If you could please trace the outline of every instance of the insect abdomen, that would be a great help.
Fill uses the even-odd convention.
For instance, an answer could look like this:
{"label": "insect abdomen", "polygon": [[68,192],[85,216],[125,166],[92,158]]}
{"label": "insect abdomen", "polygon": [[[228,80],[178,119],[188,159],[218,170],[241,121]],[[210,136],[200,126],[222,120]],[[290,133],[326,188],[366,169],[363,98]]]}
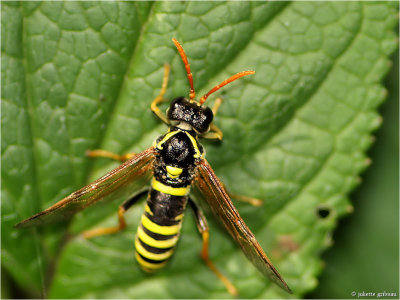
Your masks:
{"label": "insect abdomen", "polygon": [[[135,242],[136,254],[136,258],[143,270],[150,272],[156,271],[164,266],[172,255],[175,247],[178,241],[183,215],[187,200],[187,195],[172,195],[174,188],[168,186],[164,191],[156,190],[160,187],[154,178],[152,184],[146,205],[144,214],[142,216],[140,225],[139,225]],[[180,190],[176,190],[178,194],[182,191],[182,187]]]}

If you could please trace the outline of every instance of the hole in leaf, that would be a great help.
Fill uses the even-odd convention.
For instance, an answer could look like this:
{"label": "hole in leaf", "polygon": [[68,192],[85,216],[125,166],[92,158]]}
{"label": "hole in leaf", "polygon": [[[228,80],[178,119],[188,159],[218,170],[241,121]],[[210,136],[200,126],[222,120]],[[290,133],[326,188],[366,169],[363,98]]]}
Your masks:
{"label": "hole in leaf", "polygon": [[330,213],[330,209],[326,207],[320,207],[319,209],[318,207],[317,213],[318,217],[322,219],[324,219],[328,217]]}

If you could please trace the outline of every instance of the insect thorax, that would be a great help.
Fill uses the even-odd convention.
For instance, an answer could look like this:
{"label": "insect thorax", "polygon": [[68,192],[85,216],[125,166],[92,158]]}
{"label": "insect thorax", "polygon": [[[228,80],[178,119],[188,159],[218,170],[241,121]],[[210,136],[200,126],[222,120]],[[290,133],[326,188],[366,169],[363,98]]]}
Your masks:
{"label": "insect thorax", "polygon": [[197,160],[201,158],[203,154],[203,148],[197,140],[197,137],[194,131],[187,131],[174,127],[172,127],[168,133],[158,138],[156,142],[156,148],[158,152],[154,166],[154,175],[156,180],[173,187],[181,187],[190,185],[193,178]]}

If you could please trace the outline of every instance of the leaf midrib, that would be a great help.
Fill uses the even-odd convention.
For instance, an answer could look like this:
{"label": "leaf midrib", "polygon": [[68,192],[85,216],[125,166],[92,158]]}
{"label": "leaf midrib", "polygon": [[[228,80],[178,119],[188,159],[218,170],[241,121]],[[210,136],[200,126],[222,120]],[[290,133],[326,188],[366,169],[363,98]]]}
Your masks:
{"label": "leaf midrib", "polygon": [[[31,158],[33,162],[32,167],[33,178],[32,179],[32,198],[37,200],[37,204],[40,208],[43,200],[39,188],[40,180],[38,172],[38,155],[34,140],[35,134],[35,130],[33,118],[33,108],[32,99],[30,91],[30,76],[28,64],[28,48],[22,46],[26,44],[26,36],[27,36],[25,19],[23,9],[23,3],[20,3],[19,8],[21,15],[22,26],[21,31],[22,59],[22,63],[24,71],[24,85],[27,113],[29,124],[29,139],[32,152]],[[39,276],[40,276],[41,292],[40,290],[41,296],[45,297],[46,295],[44,271],[45,268],[41,252],[39,248],[43,243],[43,237],[36,228],[33,236],[34,242],[36,246],[35,251],[37,252]],[[40,8],[40,4],[36,9]]]}

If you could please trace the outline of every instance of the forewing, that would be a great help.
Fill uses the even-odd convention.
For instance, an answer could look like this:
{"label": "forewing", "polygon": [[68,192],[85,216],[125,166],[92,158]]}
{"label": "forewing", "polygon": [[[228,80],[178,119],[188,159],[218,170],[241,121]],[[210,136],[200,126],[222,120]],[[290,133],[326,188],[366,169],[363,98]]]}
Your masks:
{"label": "forewing", "polygon": [[249,260],[265,275],[285,290],[291,293],[291,290],[266,255],[253,234],[244,222],[237,211],[218,177],[214,173],[208,162],[204,159],[199,164],[197,168],[197,173],[193,185],[195,194],[205,199],[233,238],[238,244]]}
{"label": "forewing", "polygon": [[135,156],[121,165],[90,184],[76,191],[47,209],[17,224],[16,227],[21,228],[43,225],[44,224],[69,218],[73,215],[91,205],[100,201],[110,201],[119,198],[131,196],[138,188],[148,183],[152,175],[152,168],[155,157],[156,150],[152,147]]}

